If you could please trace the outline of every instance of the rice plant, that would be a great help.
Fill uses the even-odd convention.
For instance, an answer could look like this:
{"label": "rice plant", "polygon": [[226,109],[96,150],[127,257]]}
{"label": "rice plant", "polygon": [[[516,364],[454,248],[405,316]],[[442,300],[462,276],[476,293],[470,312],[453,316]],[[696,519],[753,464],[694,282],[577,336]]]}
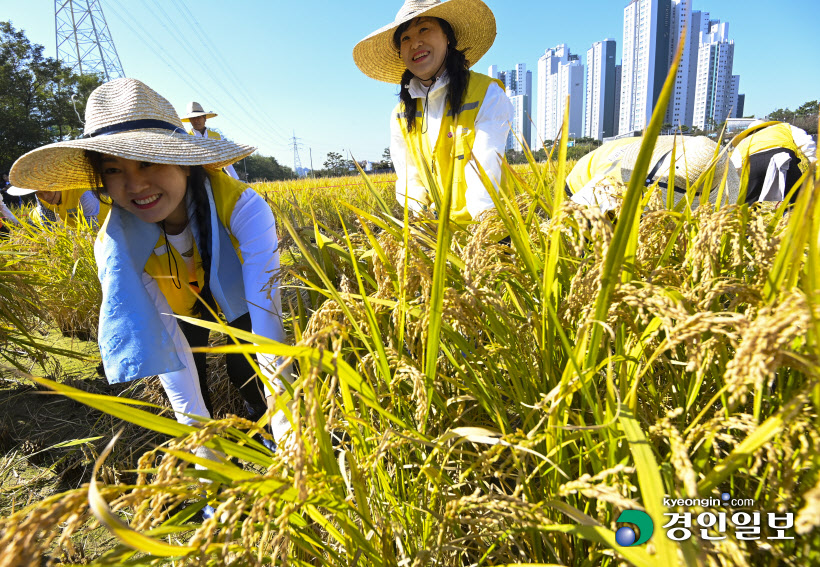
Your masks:
{"label": "rice plant", "polygon": [[40,308],[64,334],[80,337],[85,340],[96,338],[101,292],[93,250],[97,229],[80,216],[75,224],[68,226],[62,223],[43,224],[38,222],[25,223],[11,231],[9,247],[19,251],[24,251],[38,260],[38,268],[35,274],[36,278],[31,282],[34,287],[30,297],[35,298]]}
{"label": "rice plant", "polygon": [[[820,466],[818,340],[820,336],[820,206],[815,169],[804,177],[795,207],[716,205],[666,207],[665,194],[641,186],[663,118],[663,103],[647,129],[632,184],[621,188],[621,205],[613,217],[567,202],[563,189],[567,168],[564,145],[555,171],[530,159],[528,176],[509,168],[512,188],[491,193],[497,206],[468,228],[447,222],[448,192],[436,196],[440,219],[399,209],[365,175],[361,178],[373,201],[366,207],[334,199],[319,214],[309,206],[277,202],[272,205],[300,260],[287,268],[292,287],[310,292],[311,302],[292,301],[293,346],[235,331],[231,333],[262,346],[220,346],[212,352],[264,351],[297,360],[300,376],[276,404],[293,421],[292,435],[272,454],[251,437],[264,425],[229,416],[193,428],[142,409],[144,401],[97,396],[40,378],[37,382],[122,420],[165,435],[168,440],[140,458],[135,484],[118,484],[106,478],[0,520],[0,566],[36,564],[45,553],[59,554],[99,521],[121,542],[94,565],[506,565],[820,565]],[[708,539],[695,527],[689,540],[673,541],[661,529],[671,512],[702,512],[698,507],[667,509],[662,498],[706,498],[724,492],[755,503],[743,511],[795,512],[796,524],[788,540]],[[654,522],[655,534],[646,546],[624,547],[615,542],[616,520],[623,510],[644,510]],[[204,445],[226,457],[216,462],[194,456],[194,448]],[[688,190],[690,198],[710,185],[708,172]],[[217,516],[201,523],[196,514],[209,501]]]}

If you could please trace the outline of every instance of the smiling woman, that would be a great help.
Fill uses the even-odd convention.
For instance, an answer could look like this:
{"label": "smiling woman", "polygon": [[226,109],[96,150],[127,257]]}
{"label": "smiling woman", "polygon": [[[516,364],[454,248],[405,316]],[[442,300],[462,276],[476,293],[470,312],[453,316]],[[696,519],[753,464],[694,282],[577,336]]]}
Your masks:
{"label": "smiling woman", "polygon": [[[451,193],[450,219],[468,223],[483,210],[493,207],[493,202],[478,172],[479,163],[498,190],[504,183],[500,154],[504,153],[514,110],[501,82],[468,70],[490,47],[496,35],[495,19],[489,8],[480,0],[407,0],[392,23],[378,30],[357,44],[353,53],[356,64],[367,75],[378,80],[400,84],[400,102],[391,115],[391,154],[397,173],[396,194],[399,202],[416,211],[435,207],[438,191]],[[433,174],[433,184],[424,172],[429,169]]]}
{"label": "smiling woman", "polygon": [[[207,387],[205,353],[192,354],[191,347],[208,345],[208,330],[178,320],[168,313],[213,319],[209,311],[221,312],[231,326],[284,342],[279,286],[263,292],[279,265],[276,225],[270,208],[254,190],[218,170],[254,151],[253,147],[187,135],[170,102],[138,80],[120,79],[102,85],[91,94],[86,109],[86,135],[81,139],[44,146],[21,157],[12,167],[11,178],[17,186],[46,191],[63,191],[91,185],[115,203],[94,247],[103,293],[99,327],[100,349],[107,377],[113,384],[158,374],[179,422],[194,425],[212,413]],[[265,380],[261,381],[243,355],[227,355],[228,374],[244,398],[249,419],[258,420],[267,409],[265,397],[285,388],[279,379],[290,371],[275,358],[260,354],[256,357]]]}

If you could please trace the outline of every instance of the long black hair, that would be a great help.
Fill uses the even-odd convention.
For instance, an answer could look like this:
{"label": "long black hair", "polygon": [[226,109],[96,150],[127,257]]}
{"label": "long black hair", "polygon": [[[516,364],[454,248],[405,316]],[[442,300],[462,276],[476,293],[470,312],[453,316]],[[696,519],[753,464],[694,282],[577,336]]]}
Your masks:
{"label": "long black hair", "polygon": [[[203,166],[190,166],[190,172],[187,178],[186,195],[190,195],[193,204],[194,218],[199,230],[199,240],[196,244],[201,258],[204,275],[204,285],[201,295],[209,305],[213,303],[209,289],[211,265],[211,211],[205,183],[207,174]],[[102,153],[86,150],[85,155],[93,171],[90,185],[96,196],[102,202],[109,203],[113,206],[118,206],[112,201],[105,188],[102,174],[104,165]],[[197,316],[202,315],[199,302],[192,309]]]}
{"label": "long black hair", "polygon": [[[469,79],[469,63],[463,51],[458,49],[455,33],[451,25],[445,20],[438,18],[433,18],[439,23],[448,40],[448,48],[444,64],[449,81],[447,88],[446,100],[455,114],[457,114],[464,100]],[[402,76],[399,97],[403,104],[408,132],[412,132],[415,126],[417,107],[416,103],[409,91],[409,84],[414,75],[407,69]],[[414,19],[400,25],[394,34],[393,39],[394,46],[400,54],[401,36],[412,24]]]}

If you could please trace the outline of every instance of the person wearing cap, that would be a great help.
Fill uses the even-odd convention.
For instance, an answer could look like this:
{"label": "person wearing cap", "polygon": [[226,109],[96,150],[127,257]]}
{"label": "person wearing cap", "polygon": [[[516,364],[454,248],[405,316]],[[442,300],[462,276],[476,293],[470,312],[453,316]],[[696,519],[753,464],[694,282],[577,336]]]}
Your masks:
{"label": "person wearing cap", "polygon": [[[222,136],[217,132],[211,130],[206,127],[206,119],[218,116],[215,112],[205,112],[201,104],[192,100],[188,105],[186,116],[181,117],[182,122],[189,122],[192,127],[189,134],[200,137],[221,140]],[[235,179],[240,179],[231,163],[222,169],[230,176]]]}
{"label": "person wearing cap", "polygon": [[[90,179],[96,179],[99,192],[113,199],[112,209],[94,244],[102,295],[99,328],[99,345],[106,376],[112,384],[158,375],[179,422],[194,425],[200,422],[195,416],[213,416],[207,387],[205,353],[193,354],[191,347],[207,346],[208,330],[180,321],[171,314],[212,320],[208,307],[218,312],[234,327],[281,342],[285,341],[279,284],[269,276],[279,268],[276,224],[270,208],[253,189],[223,173],[219,169],[252,153],[256,148],[223,140],[212,140],[188,135],[171,104],[141,81],[126,78],[108,82],[94,90],[87,101],[84,138],[46,145],[19,158],[10,172],[14,184],[44,191],[64,191],[86,187]],[[285,390],[280,376],[289,377],[289,366],[267,354],[258,353],[257,360],[268,385],[260,381],[243,355],[227,354],[228,375],[244,399],[249,419],[260,419],[268,408],[264,395]]]}
{"label": "person wearing cap", "polygon": [[9,190],[9,194],[18,197],[35,194],[35,206],[30,215],[31,220],[44,225],[61,222],[71,227],[76,226],[77,220],[81,215],[90,226],[97,227],[103,223],[110,210],[110,200],[100,201],[90,189],[78,189],[46,191],[39,191],[31,189],[24,189],[12,186]]}
{"label": "person wearing cap", "polygon": [[[728,167],[728,157],[726,152],[720,152],[716,143],[705,136],[690,137],[658,136],[650,161],[647,177],[644,183],[646,187],[658,186],[664,201],[669,187],[670,171],[673,158],[675,162],[673,178],[673,198],[676,205],[686,194],[688,189],[694,186],[703,173],[714,167],[714,174],[708,194],[708,202],[715,203],[722,185],[724,189],[722,199],[724,203],[736,203],[739,191],[739,179],[733,167]],[[580,159],[567,177],[565,190],[574,202],[590,206],[597,206],[604,212],[617,208],[612,190],[617,186],[629,184],[644,138],[634,137],[610,141]],[[691,208],[696,208],[704,191],[702,186],[697,186]],[[723,183],[724,173],[726,177],[725,187]]]}
{"label": "person wearing cap", "polygon": [[514,110],[501,82],[468,69],[490,49],[496,34],[496,24],[492,11],[480,0],[406,0],[393,22],[371,34],[354,46],[353,57],[359,69],[371,78],[400,85],[400,102],[390,115],[391,137],[390,152],[397,173],[396,192],[398,201],[416,212],[435,205],[434,188],[430,186],[426,170],[432,173],[437,188],[451,192],[451,220],[470,221],[482,211],[493,207],[493,202],[482,180],[477,164],[481,165],[497,190],[503,183],[501,156],[504,152]]}
{"label": "person wearing cap", "polygon": [[732,141],[731,163],[742,178],[744,164],[749,170],[745,203],[751,203],[765,201],[783,201],[790,191],[816,160],[816,145],[813,139],[803,130],[789,124],[773,121],[767,122],[756,119],[747,129],[736,136]]}

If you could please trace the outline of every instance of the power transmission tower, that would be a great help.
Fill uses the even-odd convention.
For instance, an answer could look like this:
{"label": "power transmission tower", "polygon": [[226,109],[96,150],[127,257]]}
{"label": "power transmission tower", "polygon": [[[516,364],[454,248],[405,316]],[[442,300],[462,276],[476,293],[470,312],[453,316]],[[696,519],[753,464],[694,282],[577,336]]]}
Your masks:
{"label": "power transmission tower", "polygon": [[55,0],[55,22],[57,58],[76,72],[82,75],[99,74],[107,81],[125,76],[99,0]]}
{"label": "power transmission tower", "polygon": [[294,164],[294,172],[299,178],[300,174],[299,171],[302,167],[298,151],[299,147],[304,146],[297,141],[300,139],[295,136],[295,130],[291,139],[292,147],[294,154],[293,162]]}

